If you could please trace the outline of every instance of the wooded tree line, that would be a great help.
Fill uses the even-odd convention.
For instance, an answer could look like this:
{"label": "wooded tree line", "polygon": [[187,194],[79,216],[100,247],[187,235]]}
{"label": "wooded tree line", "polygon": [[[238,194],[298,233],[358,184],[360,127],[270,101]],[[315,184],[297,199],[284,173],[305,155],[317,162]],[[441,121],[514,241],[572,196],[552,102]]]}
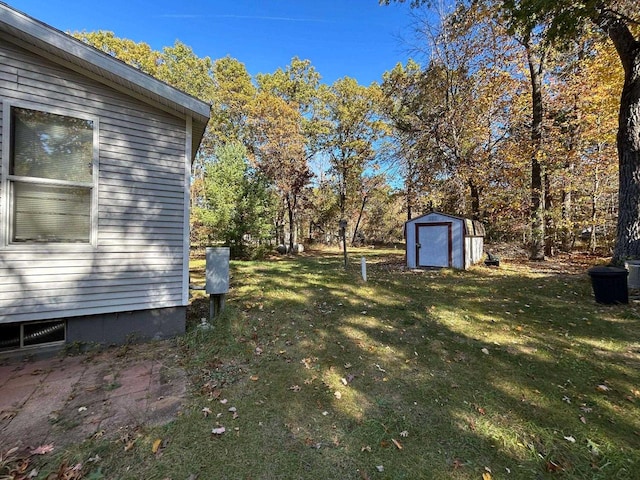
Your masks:
{"label": "wooded tree line", "polygon": [[[530,231],[529,243],[531,259],[542,259],[559,245],[566,248],[574,222],[576,193],[571,177],[577,166],[592,165],[592,216],[598,217],[598,200],[602,199],[603,175],[608,169],[605,158],[601,155],[608,144],[606,137],[607,128],[603,123],[606,111],[597,111],[596,138],[583,121],[587,118],[583,98],[589,97],[593,71],[586,67],[598,70],[598,61],[606,65],[611,57],[617,60],[610,65],[619,69],[612,81],[619,81],[616,136],[618,179],[617,200],[611,210],[617,220],[613,263],[620,263],[629,258],[640,258],[640,11],[636,0],[586,0],[579,2],[571,0],[457,0],[455,13],[449,17],[456,32],[470,20],[471,32],[476,25],[478,16],[491,19],[492,24],[505,31],[509,40],[524,50],[529,83],[528,142],[520,144],[527,147],[530,171],[528,204]],[[560,188],[561,208],[558,216],[558,194],[554,195],[554,177],[559,165],[564,171]],[[570,87],[565,95],[554,88],[565,84],[574,86],[572,103]],[[413,7],[436,4],[431,0],[410,0]],[[561,133],[560,141],[550,134],[549,124]],[[595,244],[596,222],[592,221],[591,246]],[[502,35],[494,36],[487,39],[502,44]],[[570,157],[568,162],[557,159],[565,152]],[[402,0],[379,0],[384,5]],[[596,105],[604,105],[595,98]],[[551,148],[555,143],[560,150]],[[561,232],[559,243],[556,235]],[[493,30],[487,26],[484,32]]]}
{"label": "wooded tree line", "polygon": [[483,220],[490,240],[523,242],[530,246],[533,259],[571,248],[582,233],[590,248],[613,245],[618,215],[618,156],[616,152],[620,95],[626,77],[616,49],[596,27],[573,30],[569,41],[551,41],[553,24],[541,17],[538,24],[521,26],[506,15],[502,1],[461,3],[435,23],[416,14],[417,40],[429,48],[421,63],[411,60],[383,73],[381,82],[365,86],[348,76],[326,85],[310,61],[293,58],[290,64],[271,73],[252,76],[238,59],[199,57],[182,42],[155,52],[146,44],[118,38],[111,32],[80,33],[75,36],[160,79],[212,104],[211,119],[192,171],[192,240],[193,244],[229,243],[235,256],[250,257],[280,244],[292,249],[300,242],[336,242],[340,219],[347,220],[348,242],[401,242],[403,221],[432,210]]}

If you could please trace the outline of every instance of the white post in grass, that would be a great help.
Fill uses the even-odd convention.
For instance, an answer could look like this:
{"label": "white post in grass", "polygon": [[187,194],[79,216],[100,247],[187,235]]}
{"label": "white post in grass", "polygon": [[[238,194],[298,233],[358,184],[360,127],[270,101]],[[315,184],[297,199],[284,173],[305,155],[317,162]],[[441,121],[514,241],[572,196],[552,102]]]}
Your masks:
{"label": "white post in grass", "polygon": [[363,281],[367,281],[366,262],[366,261],[365,257],[361,257],[361,269]]}

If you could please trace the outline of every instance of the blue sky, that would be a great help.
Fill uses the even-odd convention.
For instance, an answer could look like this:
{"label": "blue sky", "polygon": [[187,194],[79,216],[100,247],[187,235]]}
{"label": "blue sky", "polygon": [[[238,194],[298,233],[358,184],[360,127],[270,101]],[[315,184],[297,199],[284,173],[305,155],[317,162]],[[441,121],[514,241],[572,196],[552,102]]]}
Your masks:
{"label": "blue sky", "polygon": [[405,62],[409,56],[409,46],[398,37],[411,37],[411,21],[410,8],[405,4],[393,4],[387,7],[379,6],[377,0],[192,0],[187,1],[149,0],[110,0],[106,1],[68,0],[3,0],[16,9],[63,31],[84,31],[111,30],[119,37],[148,43],[154,49],[172,45],[178,39],[191,47],[198,56],[216,59],[229,55],[244,63],[251,74],[272,72],[287,65],[293,56],[310,60],[322,77],[322,82],[331,83],[341,77],[350,76],[365,84],[381,80],[383,72],[392,69],[397,62]]}

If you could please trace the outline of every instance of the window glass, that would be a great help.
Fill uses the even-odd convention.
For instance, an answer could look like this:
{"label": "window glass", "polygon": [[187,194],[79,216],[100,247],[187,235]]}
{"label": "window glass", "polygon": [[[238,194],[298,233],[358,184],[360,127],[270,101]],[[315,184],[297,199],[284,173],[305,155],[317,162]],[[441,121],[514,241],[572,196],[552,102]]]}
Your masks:
{"label": "window glass", "polygon": [[13,183],[13,210],[14,214],[13,237],[13,242],[90,242],[91,194],[91,189],[78,187],[63,187],[17,182]]}
{"label": "window glass", "polygon": [[26,109],[13,108],[13,152],[11,170],[12,175],[44,178],[78,182],[91,182],[92,174],[93,144],[93,121],[86,120]]}

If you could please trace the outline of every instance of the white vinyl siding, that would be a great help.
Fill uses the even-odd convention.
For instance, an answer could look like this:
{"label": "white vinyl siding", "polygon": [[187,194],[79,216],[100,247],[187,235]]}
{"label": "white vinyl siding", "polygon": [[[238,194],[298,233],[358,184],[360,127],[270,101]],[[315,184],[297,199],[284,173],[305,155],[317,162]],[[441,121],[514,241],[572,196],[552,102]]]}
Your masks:
{"label": "white vinyl siding", "polygon": [[[0,219],[4,208],[4,201],[3,197],[4,191],[2,185],[3,173],[3,161],[2,152],[4,147],[3,142],[4,137],[3,132],[3,111],[4,107],[3,102],[2,95],[0,92]],[[1,242],[4,237],[5,229],[4,223],[0,220],[0,242]],[[0,63],[0,86],[2,79],[2,66]]]}
{"label": "white vinyl siding", "polygon": [[[184,272],[189,270],[185,259],[184,231],[186,206],[185,187],[188,181],[185,165],[186,121],[126,95],[7,42],[0,33],[0,104],[7,103],[84,118],[94,118],[99,122],[98,145],[99,159],[95,182],[96,226],[94,245],[38,245],[0,244],[0,323],[24,321],[167,307],[184,306],[186,298]],[[5,142],[8,135],[0,124],[0,142]],[[0,191],[0,203],[6,200],[6,192]],[[6,233],[6,216],[2,216],[3,228]],[[0,170],[0,178],[5,178],[8,173]]]}

